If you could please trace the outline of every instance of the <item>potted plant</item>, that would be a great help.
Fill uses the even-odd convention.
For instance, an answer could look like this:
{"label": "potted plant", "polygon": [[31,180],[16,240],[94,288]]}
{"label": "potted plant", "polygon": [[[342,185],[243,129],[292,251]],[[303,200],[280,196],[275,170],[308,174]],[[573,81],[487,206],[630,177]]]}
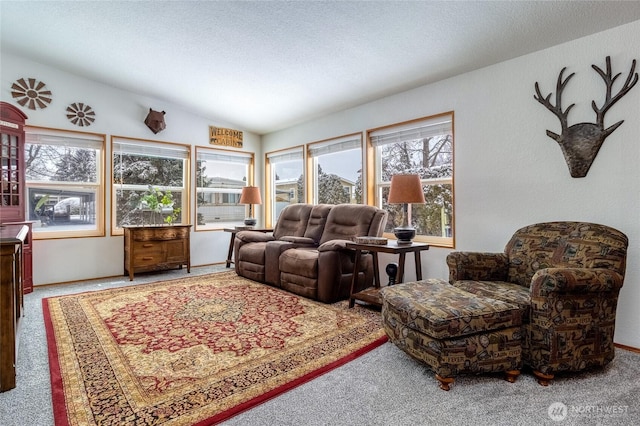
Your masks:
{"label": "potted plant", "polygon": [[151,215],[153,224],[156,224],[158,215],[163,219],[164,223],[171,225],[178,217],[181,210],[180,208],[174,208],[174,203],[173,196],[170,190],[162,192],[150,184],[146,193],[142,197],[140,203],[140,209],[144,211],[152,211]]}

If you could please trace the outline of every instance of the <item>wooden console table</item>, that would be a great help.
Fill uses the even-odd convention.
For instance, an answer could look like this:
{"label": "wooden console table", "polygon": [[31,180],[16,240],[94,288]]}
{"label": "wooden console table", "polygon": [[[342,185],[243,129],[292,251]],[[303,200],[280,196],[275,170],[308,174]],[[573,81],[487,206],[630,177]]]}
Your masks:
{"label": "wooden console table", "polygon": [[125,272],[132,281],[135,272],[147,272],[185,266],[190,273],[190,231],[191,225],[177,225],[165,226],[159,225],[157,226],[124,226],[124,268]]}
{"label": "wooden console table", "polygon": [[16,388],[16,373],[15,369],[19,336],[19,325],[23,312],[23,290],[22,285],[23,245],[29,231],[28,225],[1,225],[0,230],[0,392]]}
{"label": "wooden console table", "polygon": [[[414,253],[416,276],[417,280],[422,280],[422,272],[420,255],[421,251],[429,249],[429,245],[425,243],[412,242],[411,244],[399,244],[395,241],[390,241],[385,245],[364,244],[352,242],[345,244],[347,248],[356,250],[355,254],[354,271],[352,280],[349,304],[350,309],[354,306],[356,300],[360,300],[378,306],[382,306],[382,301],[379,291],[381,286],[379,272],[378,253],[399,254],[398,270],[396,283],[403,283],[405,259],[407,253]],[[359,292],[354,292],[356,288],[358,273],[360,266],[360,260],[362,252],[369,252],[373,254],[374,277],[374,287],[370,287]]]}

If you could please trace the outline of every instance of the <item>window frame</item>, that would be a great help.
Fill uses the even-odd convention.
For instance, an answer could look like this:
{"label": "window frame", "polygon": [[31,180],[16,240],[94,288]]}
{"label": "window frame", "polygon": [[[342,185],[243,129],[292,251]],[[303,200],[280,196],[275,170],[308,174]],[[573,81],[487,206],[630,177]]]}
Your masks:
{"label": "window frame", "polygon": [[275,209],[276,209],[275,196],[276,192],[275,187],[275,180],[273,175],[274,171],[274,163],[271,159],[291,155],[297,155],[299,151],[302,164],[303,188],[305,192],[302,197],[303,201],[309,202],[307,187],[308,187],[306,166],[307,162],[307,152],[304,145],[299,145],[265,153],[265,211],[265,225],[268,229],[274,226],[277,219]]}
{"label": "window frame", "polygon": [[[306,146],[306,166],[308,179],[306,179],[306,187],[307,199],[314,204],[319,204],[318,171],[318,158],[324,155],[360,149],[360,164],[361,174],[363,174],[364,168],[364,162],[363,158],[365,150],[363,139],[362,132],[358,132],[345,135],[309,143]],[[357,181],[353,181],[353,190],[350,195],[351,204],[358,204],[355,197],[355,192]],[[341,144],[348,146],[357,144],[358,147],[336,148],[334,147]],[[360,204],[364,204],[364,189],[363,194]],[[329,151],[325,153],[318,153],[313,151],[324,151]],[[364,176],[360,177],[364,182]]]}
{"label": "window frame", "polygon": [[114,167],[115,165],[114,156],[117,152],[116,148],[120,144],[144,147],[151,149],[155,147],[161,150],[166,149],[173,149],[179,152],[184,152],[183,165],[183,186],[179,187],[164,185],[152,185],[160,189],[169,189],[173,192],[181,192],[181,221],[174,224],[189,225],[191,220],[190,209],[190,198],[191,192],[190,188],[191,174],[191,145],[181,143],[151,140],[112,135],[111,140],[110,160],[111,162],[111,186],[110,190],[111,198],[111,236],[124,235],[124,227],[117,227],[117,200],[116,191],[124,186],[133,187],[143,186],[140,184],[129,184],[117,183],[117,178]]}
{"label": "window frame", "polygon": [[[372,141],[376,134],[387,133],[394,133],[399,130],[413,127],[429,126],[429,122],[440,122],[449,116],[451,126],[451,135],[452,157],[451,162],[452,172],[450,177],[421,179],[422,185],[437,185],[446,184],[451,185],[451,236],[433,236],[417,234],[413,241],[427,243],[433,246],[447,248],[455,248],[455,129],[455,118],[454,111],[448,111],[442,113],[366,130],[367,172],[367,181],[373,183],[367,186],[367,198],[372,204],[382,209],[383,190],[390,186],[390,181],[380,181],[381,160],[377,148]],[[384,236],[390,239],[395,239],[393,233],[385,232]],[[408,210],[411,211],[411,205]]]}
{"label": "window frame", "polygon": [[[218,227],[204,227],[207,225],[198,225],[198,195],[200,188],[197,175],[199,165],[200,153],[207,153],[215,155],[240,157],[241,158],[248,158],[249,161],[247,165],[247,179],[244,186],[251,186],[255,185],[255,152],[239,151],[208,147],[196,146],[195,153],[195,163],[194,168],[196,172],[194,187],[195,213],[195,217],[194,221],[195,227],[194,231],[218,231],[231,225],[222,225]],[[244,218],[248,213],[248,206],[245,206],[245,216],[235,225],[242,226]]]}
{"label": "window frame", "polygon": [[[95,221],[95,229],[88,229],[53,231],[39,231],[38,227],[33,227],[32,235],[34,240],[41,240],[71,238],[105,237],[106,209],[105,173],[106,161],[106,135],[101,133],[33,126],[25,126],[25,161],[27,156],[26,151],[27,145],[34,145],[28,139],[30,134],[63,139],[68,138],[75,141],[96,142],[101,148],[95,148],[97,153],[96,164],[96,182],[64,182],[58,181],[51,183],[44,181],[28,181],[25,168],[25,193],[29,194],[29,189],[39,189],[44,191],[62,188],[67,190],[82,189],[89,187],[94,189],[96,207],[94,207]],[[31,203],[27,194],[25,202],[25,217],[29,219]],[[69,143],[71,147],[82,148],[81,144]],[[63,145],[59,143],[53,144],[40,144],[43,145]]]}

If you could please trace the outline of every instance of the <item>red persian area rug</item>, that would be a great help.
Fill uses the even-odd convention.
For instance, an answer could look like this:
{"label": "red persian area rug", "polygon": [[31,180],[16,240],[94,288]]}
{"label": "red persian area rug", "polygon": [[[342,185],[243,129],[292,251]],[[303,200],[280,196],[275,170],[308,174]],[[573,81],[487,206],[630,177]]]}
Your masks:
{"label": "red persian area rug", "polygon": [[361,307],[348,310],[346,301],[331,306],[315,302],[278,289],[244,279],[229,272],[43,299],[49,353],[55,425],[162,425],[203,425],[217,423],[339,366],[387,341],[378,313]]}

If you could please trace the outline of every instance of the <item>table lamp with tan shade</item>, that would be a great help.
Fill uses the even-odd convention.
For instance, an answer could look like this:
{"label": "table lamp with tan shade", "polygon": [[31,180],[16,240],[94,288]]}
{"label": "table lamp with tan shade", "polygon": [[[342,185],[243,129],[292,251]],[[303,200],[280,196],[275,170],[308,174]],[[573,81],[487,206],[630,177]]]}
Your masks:
{"label": "table lamp with tan shade", "polygon": [[388,204],[403,204],[404,220],[402,225],[394,228],[394,235],[396,236],[398,244],[410,244],[416,233],[415,228],[411,226],[408,211],[408,204],[425,204],[423,188],[418,174],[401,174],[392,176],[388,200]]}
{"label": "table lamp with tan shade", "polygon": [[262,204],[262,202],[259,188],[255,186],[244,186],[242,190],[241,196],[239,202],[241,204],[249,204],[249,216],[244,219],[244,224],[248,226],[253,226],[258,222],[253,216],[252,206],[255,204]]}

